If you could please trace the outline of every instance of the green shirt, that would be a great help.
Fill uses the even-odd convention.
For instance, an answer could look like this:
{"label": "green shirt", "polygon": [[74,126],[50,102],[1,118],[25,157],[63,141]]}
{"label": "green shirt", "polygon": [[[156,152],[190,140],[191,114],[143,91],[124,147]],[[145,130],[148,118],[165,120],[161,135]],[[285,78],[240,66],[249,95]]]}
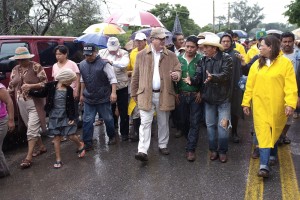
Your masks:
{"label": "green shirt", "polygon": [[[189,64],[185,57],[185,54],[178,56],[178,58],[181,64],[182,76],[182,78],[186,78],[188,74],[192,78],[195,74],[198,62],[202,57],[203,56],[197,53],[190,63]],[[182,91],[191,92],[196,92],[200,91],[200,88],[196,86],[192,86],[186,83],[181,79],[177,84],[178,92]]]}

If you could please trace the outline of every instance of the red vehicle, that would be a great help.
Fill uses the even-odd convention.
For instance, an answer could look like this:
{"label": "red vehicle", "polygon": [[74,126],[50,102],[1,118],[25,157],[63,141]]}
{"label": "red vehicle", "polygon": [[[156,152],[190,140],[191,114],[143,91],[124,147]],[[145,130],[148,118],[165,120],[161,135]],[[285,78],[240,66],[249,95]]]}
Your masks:
{"label": "red vehicle", "polygon": [[[73,42],[76,37],[50,36],[29,36],[14,35],[10,36],[0,36],[0,82],[7,87],[9,82],[10,73],[13,68],[16,64],[16,61],[12,60],[9,60],[9,58],[15,55],[15,49],[18,47],[23,46],[28,48],[31,54],[36,55],[31,59],[41,64],[44,68],[46,72],[49,81],[53,80],[52,75],[52,67],[56,60],[55,55],[53,51],[57,45],[66,45],[69,49],[69,59],[75,61],[73,62],[79,63],[83,59],[82,50],[82,44]],[[23,143],[26,139],[26,128],[20,116],[15,102],[14,101],[15,109],[16,134],[7,134],[4,144],[3,149],[7,148],[7,143],[18,144]]]}

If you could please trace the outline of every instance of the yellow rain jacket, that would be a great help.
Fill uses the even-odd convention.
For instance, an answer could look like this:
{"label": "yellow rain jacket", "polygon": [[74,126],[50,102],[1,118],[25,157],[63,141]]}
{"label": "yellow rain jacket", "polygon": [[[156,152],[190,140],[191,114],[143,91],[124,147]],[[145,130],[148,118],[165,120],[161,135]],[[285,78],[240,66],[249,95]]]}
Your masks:
{"label": "yellow rain jacket", "polygon": [[244,59],[246,57],[246,53],[245,49],[243,45],[237,42],[235,42],[235,46],[236,46],[234,50],[238,51],[242,56],[243,54]]}
{"label": "yellow rain jacket", "polygon": [[258,60],[251,66],[247,81],[243,99],[242,106],[250,107],[250,103],[252,99],[254,126],[260,148],[273,148],[279,138],[286,123],[287,119],[285,115],[285,106],[289,106],[295,109],[296,107],[298,95],[297,94],[297,88],[295,72],[291,61],[280,53],[280,55],[273,61],[269,67],[265,65],[260,69],[258,69]]}
{"label": "yellow rain jacket", "polygon": [[[127,71],[133,71],[136,59],[136,57],[139,52],[137,48],[136,48],[132,50],[130,54],[130,60],[129,64],[127,68]],[[128,107],[128,114],[130,117],[136,105],[136,102],[132,99],[134,98],[130,98],[129,104]],[[149,46],[146,44],[145,48],[146,48]]]}
{"label": "yellow rain jacket", "polygon": [[260,53],[259,48],[258,50],[257,44],[253,44],[255,45],[252,45],[250,49],[248,51],[245,58],[245,62],[248,63],[250,62],[253,57]]}

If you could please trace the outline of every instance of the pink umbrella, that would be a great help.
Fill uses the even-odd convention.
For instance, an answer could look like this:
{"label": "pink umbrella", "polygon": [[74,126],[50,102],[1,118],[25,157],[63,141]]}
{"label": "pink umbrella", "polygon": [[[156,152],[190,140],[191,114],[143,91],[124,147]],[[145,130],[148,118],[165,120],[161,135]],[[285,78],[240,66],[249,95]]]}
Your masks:
{"label": "pink umbrella", "polygon": [[108,23],[121,24],[132,26],[136,26],[155,27],[164,27],[164,25],[151,13],[134,9],[135,10],[123,10],[119,12],[117,12],[113,14],[108,18],[104,21]]}

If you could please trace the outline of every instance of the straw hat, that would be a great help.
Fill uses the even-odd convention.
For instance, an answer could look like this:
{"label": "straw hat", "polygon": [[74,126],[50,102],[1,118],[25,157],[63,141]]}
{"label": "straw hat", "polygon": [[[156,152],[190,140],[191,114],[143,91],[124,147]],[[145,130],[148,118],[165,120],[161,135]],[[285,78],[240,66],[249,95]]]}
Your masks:
{"label": "straw hat", "polygon": [[30,54],[29,50],[25,47],[18,47],[15,51],[15,56],[14,56],[8,59],[12,60],[25,59],[29,59],[35,56],[34,54]]}
{"label": "straw hat", "polygon": [[218,42],[220,42],[220,38],[216,36],[208,35],[207,35],[201,44],[204,45],[214,46],[220,48],[218,49],[222,51],[224,50],[223,46]]}

